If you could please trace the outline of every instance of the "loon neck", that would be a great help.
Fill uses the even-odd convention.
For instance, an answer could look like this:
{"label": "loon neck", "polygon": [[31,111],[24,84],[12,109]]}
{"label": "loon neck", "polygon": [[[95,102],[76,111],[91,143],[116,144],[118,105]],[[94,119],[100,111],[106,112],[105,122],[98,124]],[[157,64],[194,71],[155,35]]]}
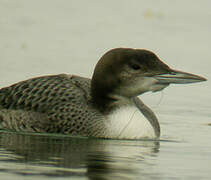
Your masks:
{"label": "loon neck", "polygon": [[154,131],[156,137],[159,137],[160,135],[160,126],[157,118],[151,109],[144,104],[138,97],[134,97],[128,98],[117,95],[115,95],[109,94],[111,95],[106,98],[93,97],[96,99],[93,99],[93,104],[95,107],[97,109],[102,113],[106,115],[112,114],[115,112],[121,112],[119,111],[122,107],[124,111],[125,109],[123,108],[137,108],[140,112],[151,125]]}
{"label": "loon neck", "polygon": [[92,100],[93,106],[101,112],[101,113],[106,114],[113,110],[115,108],[115,104],[116,104],[118,100],[110,98],[111,97],[103,96],[93,96],[92,94]]}
{"label": "loon neck", "polygon": [[130,105],[134,104],[133,100],[131,99],[134,97],[129,97],[118,94],[118,91],[115,91],[115,89],[118,89],[119,82],[113,80],[115,79],[115,78],[105,81],[105,77],[100,78],[100,77],[93,76],[91,82],[91,96],[92,102],[94,107],[104,114],[107,114],[116,109],[126,105]]}
{"label": "loon neck", "polygon": [[132,99],[133,98],[124,97],[119,95],[113,94],[109,91],[105,91],[101,90],[102,91],[91,91],[92,102],[95,107],[96,108],[101,112],[104,114],[107,114],[118,108],[122,107],[123,106],[135,104],[134,103]]}
{"label": "loon neck", "polygon": [[103,83],[101,82],[101,78],[94,76],[92,77],[91,86],[91,96],[92,102],[96,109],[97,109],[101,112],[106,114],[106,113],[111,111],[113,108],[114,104],[119,100],[114,97],[109,95],[112,94],[113,88],[115,86],[111,86],[111,84],[109,83]]}

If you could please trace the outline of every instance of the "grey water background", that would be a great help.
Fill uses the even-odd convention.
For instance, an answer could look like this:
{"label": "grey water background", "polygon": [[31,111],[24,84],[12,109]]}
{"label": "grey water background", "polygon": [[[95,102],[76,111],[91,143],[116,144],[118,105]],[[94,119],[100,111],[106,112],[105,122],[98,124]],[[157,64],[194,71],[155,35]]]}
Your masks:
{"label": "grey water background", "polygon": [[[60,0],[20,0],[16,1],[0,0],[0,88],[22,80],[41,75],[64,73],[75,74],[91,77],[95,65],[99,58],[109,49],[119,47],[143,48],[152,50],[166,63],[173,68],[201,75],[211,80],[211,55],[210,51],[211,43],[211,1],[207,0],[197,1],[188,0],[184,1],[152,0],[143,1],[137,0],[108,0],[104,1]],[[159,179],[164,180],[174,179],[207,180],[211,179],[211,120],[211,81],[187,85],[172,85],[160,93],[148,93],[140,97],[151,107],[158,117],[161,125],[161,141],[140,141],[110,140],[79,138],[59,135],[37,134],[20,134],[3,131],[0,132],[0,178],[6,180],[61,179]]]}

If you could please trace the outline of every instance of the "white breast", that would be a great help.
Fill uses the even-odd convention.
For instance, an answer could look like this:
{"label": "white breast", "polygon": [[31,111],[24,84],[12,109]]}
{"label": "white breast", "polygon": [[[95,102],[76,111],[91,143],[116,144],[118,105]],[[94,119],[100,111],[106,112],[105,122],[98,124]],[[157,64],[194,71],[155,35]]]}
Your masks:
{"label": "white breast", "polygon": [[139,110],[136,106],[125,106],[114,111],[112,114],[108,115],[107,119],[105,122],[105,126],[106,128],[105,133],[108,138],[129,139],[151,138],[155,138],[156,136],[153,128],[151,124]]}

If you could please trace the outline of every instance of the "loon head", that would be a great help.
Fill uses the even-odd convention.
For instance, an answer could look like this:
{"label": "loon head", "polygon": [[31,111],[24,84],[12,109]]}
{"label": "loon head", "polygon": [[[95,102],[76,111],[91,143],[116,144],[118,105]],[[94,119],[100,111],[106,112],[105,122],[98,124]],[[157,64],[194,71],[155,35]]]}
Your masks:
{"label": "loon head", "polygon": [[104,105],[104,109],[109,102],[117,100],[119,98],[132,98],[149,91],[155,92],[163,89],[172,83],[179,84],[193,83],[198,82],[205,81],[206,79],[200,76],[176,70],[172,69],[167,65],[160,60],[153,52],[147,50],[141,49],[121,48],[117,48],[111,50],[104,54],[98,62],[95,68],[91,83],[91,94],[93,99],[97,105]]}

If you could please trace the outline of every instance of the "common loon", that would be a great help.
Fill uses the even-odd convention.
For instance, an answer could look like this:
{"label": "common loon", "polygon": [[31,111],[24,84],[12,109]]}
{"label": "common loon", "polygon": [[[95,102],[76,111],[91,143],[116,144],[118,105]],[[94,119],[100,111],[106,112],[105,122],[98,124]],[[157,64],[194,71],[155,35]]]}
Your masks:
{"label": "common loon", "polygon": [[51,75],[29,79],[15,84],[5,88],[0,89],[0,125],[1,129],[6,129],[15,131],[36,132],[61,133],[65,134],[85,136],[90,137],[123,139],[158,138],[160,135],[160,128],[159,123],[155,115],[150,108],[145,105],[137,96],[149,91],[155,92],[163,89],[172,83],[179,84],[193,83],[198,82],[205,81],[205,78],[192,74],[180,71],[174,70],[164,63],[152,52],[144,49],[117,48],[109,51],[102,56],[95,68],[92,79],[71,75],[62,74],[58,75]]}

